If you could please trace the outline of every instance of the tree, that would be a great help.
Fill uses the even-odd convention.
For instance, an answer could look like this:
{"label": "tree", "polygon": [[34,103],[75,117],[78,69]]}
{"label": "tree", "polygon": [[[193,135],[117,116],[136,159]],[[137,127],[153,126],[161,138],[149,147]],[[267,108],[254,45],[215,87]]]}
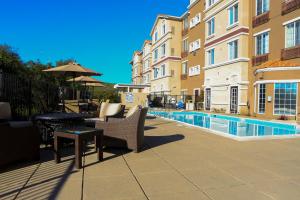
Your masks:
{"label": "tree", "polygon": [[0,45],[0,69],[2,69],[4,71],[16,73],[20,73],[25,71],[25,69],[22,61],[20,57],[16,51],[11,47],[7,45]]}

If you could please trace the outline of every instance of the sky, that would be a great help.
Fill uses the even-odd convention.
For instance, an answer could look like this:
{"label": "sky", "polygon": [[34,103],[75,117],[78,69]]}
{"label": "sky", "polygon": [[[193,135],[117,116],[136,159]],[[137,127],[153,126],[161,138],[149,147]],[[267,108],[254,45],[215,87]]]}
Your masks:
{"label": "sky", "polygon": [[167,14],[180,16],[186,11],[189,0],[78,0],[0,0],[1,5],[0,20],[1,18],[0,35],[0,44],[6,44],[12,46],[21,56],[24,61],[33,60],[39,60],[43,63],[54,62],[58,60],[72,58],[84,66],[105,74],[100,79],[105,82],[118,83],[130,83],[131,75],[131,67],[129,63],[135,50],[140,50],[145,39],[150,39],[150,33],[155,20],[158,14]]}

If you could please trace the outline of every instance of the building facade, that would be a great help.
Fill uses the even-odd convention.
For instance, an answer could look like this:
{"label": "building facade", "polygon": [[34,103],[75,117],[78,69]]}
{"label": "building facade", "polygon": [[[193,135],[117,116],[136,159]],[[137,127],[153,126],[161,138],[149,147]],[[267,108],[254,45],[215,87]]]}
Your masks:
{"label": "building facade", "polygon": [[204,86],[205,88],[205,110],[210,111],[223,112],[237,114],[248,114],[248,92],[249,82],[248,78],[249,54],[249,46],[248,48],[249,39],[249,1],[233,0],[206,0],[206,5],[204,13],[205,29],[205,68],[204,66],[205,76]]}
{"label": "building facade", "polygon": [[181,58],[181,33],[182,27],[181,18],[165,15],[159,15],[156,20],[151,32],[152,42],[152,66],[151,89],[151,94],[179,95],[181,88],[180,80]]}
{"label": "building facade", "polygon": [[132,66],[132,84],[134,85],[138,85],[142,83],[142,69],[143,65],[142,60],[143,53],[140,51],[135,51],[133,55],[132,60],[130,63]]}
{"label": "building facade", "polygon": [[204,48],[205,28],[205,24],[203,20],[204,13],[205,7],[205,0],[191,0],[189,5],[188,10],[182,17],[182,51],[181,55],[182,59],[181,76],[181,95],[193,95],[196,101],[200,101],[199,97],[202,95],[203,97],[204,73],[205,53]]}
{"label": "building facade", "polygon": [[[143,48],[142,63],[143,64],[142,71],[142,85],[151,85],[151,78],[152,72],[151,68],[152,62],[152,43],[150,40],[146,40],[143,45],[142,50]],[[148,87],[143,90],[144,93],[150,93],[150,87]]]}
{"label": "building facade", "polygon": [[274,1],[275,0],[252,0],[250,6],[252,26],[250,34],[250,50],[252,62],[249,68],[249,76],[251,84],[249,94],[251,115],[259,117],[277,119],[285,116],[294,119],[300,112],[299,106],[300,92],[299,94],[300,72],[300,4],[299,0]]}

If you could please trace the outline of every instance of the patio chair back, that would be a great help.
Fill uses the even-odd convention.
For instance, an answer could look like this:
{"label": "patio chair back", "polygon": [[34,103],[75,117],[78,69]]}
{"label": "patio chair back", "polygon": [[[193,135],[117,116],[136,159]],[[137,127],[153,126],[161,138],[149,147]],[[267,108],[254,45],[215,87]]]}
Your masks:
{"label": "patio chair back", "polygon": [[0,102],[0,120],[10,120],[12,118],[11,107],[9,103],[7,102]]}

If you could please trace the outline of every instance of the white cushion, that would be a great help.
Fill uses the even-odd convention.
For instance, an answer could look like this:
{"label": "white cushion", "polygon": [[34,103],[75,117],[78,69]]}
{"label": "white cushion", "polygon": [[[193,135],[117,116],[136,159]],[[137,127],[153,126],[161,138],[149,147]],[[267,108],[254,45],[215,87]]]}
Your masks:
{"label": "white cushion", "polygon": [[108,105],[108,106],[106,110],[105,116],[111,116],[115,115],[120,112],[121,108],[121,104],[119,103],[111,103],[109,104]]}
{"label": "white cushion", "polygon": [[0,102],[0,119],[4,119],[8,120],[11,119],[12,115],[11,117],[11,108],[9,103],[5,102]]}

